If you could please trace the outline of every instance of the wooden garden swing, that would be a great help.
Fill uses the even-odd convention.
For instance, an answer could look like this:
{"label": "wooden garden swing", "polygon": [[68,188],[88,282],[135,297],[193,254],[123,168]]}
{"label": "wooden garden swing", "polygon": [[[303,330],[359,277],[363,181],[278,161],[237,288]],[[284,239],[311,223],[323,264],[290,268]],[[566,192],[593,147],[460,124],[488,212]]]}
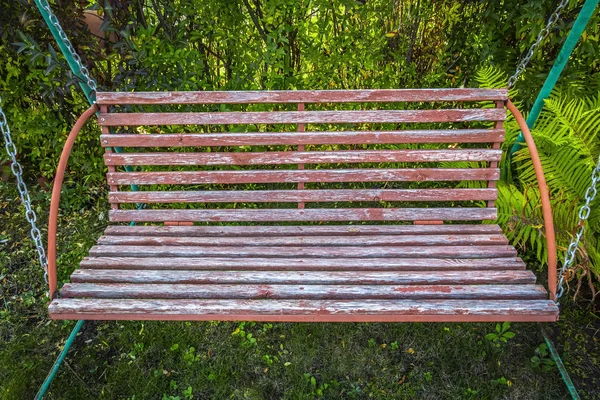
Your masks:
{"label": "wooden garden swing", "polygon": [[[322,322],[555,321],[559,310],[553,299],[556,292],[556,250],[549,198],[539,157],[524,119],[507,97],[506,89],[425,89],[417,90],[378,90],[122,93],[97,93],[96,103],[82,115],[71,132],[62,153],[54,184],[49,226],[49,251],[50,317],[54,319],[318,321]],[[61,187],[68,158],[80,127],[97,111],[108,174],[111,225],[58,293],[56,285],[56,232]],[[495,200],[506,106],[514,114],[526,138],[539,183],[549,255],[549,295],[528,270],[497,224],[480,224],[496,218]],[[186,104],[257,104],[294,105],[295,111],[163,112],[124,112],[123,106],[168,106]],[[277,125],[277,132],[164,133],[155,127],[177,125],[176,132],[194,125]],[[445,108],[326,111],[334,103],[382,103],[446,104]],[[481,188],[401,188],[397,182],[446,182],[450,181],[481,181]],[[361,130],[345,128],[367,123],[402,125],[402,130]],[[430,149],[408,150],[388,149],[387,144],[449,144]],[[482,168],[440,168],[439,163],[474,162]],[[457,207],[454,202],[485,201],[487,208]],[[154,172],[124,172],[124,166],[153,166]],[[125,190],[131,185],[152,186],[152,190]],[[160,225],[127,226],[118,224],[131,221]],[[214,208],[213,203],[237,204],[236,208]],[[422,129],[422,123],[441,124],[444,128]],[[243,207],[247,204],[271,203],[268,208]],[[169,185],[192,186],[194,190],[175,190]],[[379,222],[406,221],[412,225],[383,224]],[[150,204],[149,208],[131,208],[136,203]],[[117,154],[111,149],[119,147],[128,150]],[[222,225],[230,222],[251,224],[234,226]],[[189,208],[189,204],[203,204],[204,208]],[[280,146],[278,151],[269,151],[266,146]],[[119,127],[119,133],[111,134],[108,129]],[[247,190],[250,183],[260,190]],[[315,125],[329,130],[309,129]]]}
{"label": "wooden garden swing", "polygon": [[[325,321],[555,321],[558,317],[556,253],[549,198],[541,163],[525,120],[508,98],[507,89],[451,89],[100,93],[46,0],[34,0],[91,104],[74,126],[63,149],[54,182],[49,224],[47,273],[50,291],[49,316],[54,319]],[[75,140],[84,123],[96,113],[101,130],[100,143],[105,148],[111,224],[65,285],[57,292],[56,236],[60,194],[67,162]],[[548,291],[538,284],[498,225],[489,223],[498,217],[494,205],[504,131],[505,107],[512,112],[524,135],[539,183],[548,253]],[[595,6],[586,4],[566,43],[558,72],[551,71],[556,80]],[[567,2],[562,1],[508,83],[514,83]],[[33,212],[29,206],[27,215],[42,265],[47,264]],[[252,104],[272,105],[270,111],[214,111],[219,104],[234,108]],[[18,166],[16,151],[7,127],[2,126],[13,165]],[[367,109],[363,104],[413,104],[403,109]],[[180,105],[205,106],[202,112],[182,112]],[[470,188],[448,186],[448,182],[480,182]],[[18,187],[27,209],[28,196],[23,184]],[[412,150],[394,145],[420,144],[419,149]],[[470,162],[467,168],[451,167],[454,162]],[[487,207],[463,207],[477,200]],[[248,131],[265,125],[278,127],[274,129]],[[402,182],[422,182],[416,187],[408,187]],[[219,132],[210,126],[227,126]],[[144,225],[122,225],[125,221]]]}

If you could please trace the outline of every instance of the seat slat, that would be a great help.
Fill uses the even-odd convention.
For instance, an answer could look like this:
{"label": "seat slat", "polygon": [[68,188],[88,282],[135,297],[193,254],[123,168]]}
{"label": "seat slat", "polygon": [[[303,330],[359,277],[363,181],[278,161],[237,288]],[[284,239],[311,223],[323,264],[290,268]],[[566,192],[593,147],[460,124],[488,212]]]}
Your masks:
{"label": "seat slat", "polygon": [[312,182],[364,182],[403,181],[453,181],[476,180],[498,180],[500,176],[499,168],[475,168],[457,169],[416,168],[412,169],[351,169],[307,170],[258,170],[236,171],[180,171],[158,172],[110,172],[106,174],[109,185],[127,185],[136,184],[140,185],[159,184],[236,184],[259,183]]}
{"label": "seat slat", "polygon": [[457,258],[517,257],[516,251],[512,246],[500,245],[470,246],[374,246],[362,247],[350,246],[326,248],[313,246],[301,247],[290,246],[283,249],[279,247],[269,247],[235,246],[223,247],[201,246],[141,246],[97,245],[90,250],[90,256],[123,256],[146,257],[207,257],[214,256],[237,257],[316,257],[335,258],[339,257],[362,258],[411,257],[438,258],[442,257]]}
{"label": "seat slat", "polygon": [[552,300],[473,300],[466,302],[462,300],[304,300],[143,300],[121,299],[55,299],[50,303],[49,312],[53,319],[108,319],[189,320],[225,320],[299,322],[402,322],[406,321],[419,322],[492,321],[557,321],[558,309]]}
{"label": "seat slat", "polygon": [[336,103],[371,102],[429,102],[452,101],[506,101],[508,97],[506,89],[439,88],[441,89],[385,89],[363,90],[329,90],[231,91],[174,92],[97,92],[96,101],[98,105],[143,104],[245,104],[268,103]]}
{"label": "seat slat", "polygon": [[500,234],[503,230],[496,224],[479,224],[473,225],[452,224],[448,225],[338,225],[262,226],[258,225],[242,226],[145,226],[135,225],[131,226],[113,225],[106,228],[105,235],[149,235],[153,236],[198,237],[205,236],[209,237],[252,236],[297,236],[304,235],[308,236],[331,235],[341,236],[372,235],[410,235],[433,234]]}
{"label": "seat slat", "polygon": [[234,190],[220,191],[216,190],[202,191],[153,191],[109,192],[108,199],[110,203],[198,203],[221,202],[235,203],[272,202],[327,202],[350,201],[458,201],[485,200],[496,200],[498,195],[496,188],[487,188],[483,189],[363,189],[280,190]]}
{"label": "seat slat", "polygon": [[177,134],[105,134],[100,135],[101,146],[107,147],[185,147],[238,146],[279,145],[360,144],[393,144],[416,143],[480,143],[501,142],[504,137],[504,129],[447,129],[445,130],[417,130],[395,131],[344,131],[322,132],[312,131],[304,132],[300,135],[296,132],[240,133],[230,132],[226,133],[198,134],[193,133]]}
{"label": "seat slat", "polygon": [[78,269],[73,272],[70,279],[74,283],[122,283],[155,284],[253,284],[261,285],[276,284],[323,285],[445,285],[492,284],[535,284],[535,275],[529,270],[488,270],[470,271],[466,274],[462,271],[405,271],[401,272],[343,271],[302,271],[208,271],[126,270],[90,269]]}
{"label": "seat slat", "polygon": [[99,238],[98,245],[171,246],[298,246],[397,246],[418,245],[422,246],[445,245],[458,245],[462,246],[473,245],[508,245],[508,239],[500,233],[493,235],[424,235],[410,236],[406,235],[350,236],[309,236],[267,237],[236,237],[230,238],[190,237],[133,236],[113,236],[105,235]]}
{"label": "seat slat", "polygon": [[105,153],[104,160],[106,165],[129,165],[133,166],[144,165],[264,165],[291,164],[313,164],[336,163],[346,164],[359,163],[432,162],[477,161],[500,161],[502,151],[493,149],[458,149],[456,150],[362,150],[342,151],[315,151],[303,152],[299,151],[273,152],[229,152],[211,153],[207,152],[193,153]]}
{"label": "seat slat", "polygon": [[548,296],[546,290],[540,285],[449,285],[281,285],[247,284],[239,285],[221,284],[213,285],[167,284],[116,284],[66,283],[61,290],[61,297],[72,298],[90,297],[95,298],[134,299],[293,299],[333,299],[342,300],[365,299],[528,299],[543,299]]}
{"label": "seat slat", "polygon": [[210,222],[257,222],[280,221],[429,221],[449,220],[466,221],[494,220],[497,216],[496,208],[468,208],[404,208],[316,209],[217,209],[213,210],[185,209],[109,210],[109,220],[116,222],[127,222],[131,221],[140,222],[187,221]]}
{"label": "seat slat", "polygon": [[318,111],[277,111],[255,112],[188,112],[182,113],[172,112],[150,113],[99,113],[98,122],[99,126],[184,125],[213,125],[236,124],[306,124],[385,123],[433,123],[456,122],[491,121],[502,121],[506,119],[506,114],[503,108],[490,108],[484,109],[477,108],[473,109],[445,109],[423,110],[402,110]]}
{"label": "seat slat", "polygon": [[371,259],[367,262],[363,259],[342,257],[333,259],[323,258],[249,258],[205,257],[170,257],[166,263],[163,259],[147,257],[87,257],[79,263],[81,268],[98,269],[157,270],[223,270],[230,269],[234,270],[291,271],[308,271],[312,270],[321,271],[400,271],[455,270],[464,271],[502,269],[500,270],[525,269],[525,265],[522,260],[516,257],[475,259],[435,258],[385,258]]}

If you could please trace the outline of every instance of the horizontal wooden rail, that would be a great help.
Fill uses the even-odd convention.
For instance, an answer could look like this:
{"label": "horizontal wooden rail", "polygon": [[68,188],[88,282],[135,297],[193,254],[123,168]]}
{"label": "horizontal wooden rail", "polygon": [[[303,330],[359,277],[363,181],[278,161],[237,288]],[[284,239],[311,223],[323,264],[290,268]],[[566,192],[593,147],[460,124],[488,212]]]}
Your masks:
{"label": "horizontal wooden rail", "polygon": [[463,235],[478,234],[494,234],[503,233],[499,225],[487,224],[479,224],[423,225],[419,226],[411,225],[345,225],[303,225],[263,226],[259,225],[245,226],[142,226],[138,225],[130,226],[108,226],[104,234],[113,236],[120,235],[128,236],[137,235],[170,236],[179,237],[183,236],[190,237],[235,237],[296,236],[300,235],[321,236],[355,236],[386,235],[410,235],[449,234]]}
{"label": "horizontal wooden rail", "polygon": [[500,129],[450,129],[444,130],[371,131],[356,131],[320,132],[314,131],[304,132],[300,135],[296,132],[239,133],[197,134],[107,134],[100,136],[102,147],[176,147],[233,146],[284,145],[337,144],[392,144],[415,143],[480,143],[501,142],[504,138],[504,131]]}
{"label": "horizontal wooden rail", "polygon": [[483,101],[507,100],[507,89],[475,89],[465,88],[451,89],[443,88],[441,89],[389,89],[367,90],[314,90],[272,91],[221,91],[199,92],[98,92],[96,96],[97,103],[101,105],[142,104],[241,104],[264,103],[343,103],[366,102],[398,102]]}
{"label": "horizontal wooden rail", "polygon": [[278,202],[324,202],[379,201],[456,201],[491,200],[497,200],[497,190],[492,188],[483,189],[376,189],[298,190],[234,190],[220,191],[216,190],[202,191],[147,191],[125,192],[110,192],[108,198],[110,203],[208,203],[212,202],[229,203]]}
{"label": "horizontal wooden rail", "polygon": [[296,152],[292,151],[282,152],[222,152],[214,153],[210,152],[194,153],[106,153],[104,157],[105,165],[226,165],[261,165],[284,164],[314,164],[337,163],[343,164],[364,163],[431,162],[482,161],[499,161],[502,153],[500,149],[457,149],[455,150],[384,150],[322,151]]}
{"label": "horizontal wooden rail", "polygon": [[130,221],[143,222],[181,221],[224,222],[245,222],[304,221],[426,221],[453,220],[464,221],[487,220],[493,220],[497,218],[497,212],[495,208],[468,208],[376,208],[332,209],[220,209],[210,210],[156,209],[134,210],[109,210],[109,217],[111,221],[120,222],[126,222]]}
{"label": "horizontal wooden rail", "polygon": [[108,185],[127,185],[136,184],[140,185],[159,184],[236,184],[259,183],[312,182],[372,182],[395,181],[452,181],[475,180],[497,180],[501,176],[498,168],[449,169],[428,168],[420,168],[416,169],[354,169],[350,170],[342,169],[314,170],[258,170],[236,171],[180,171],[158,172],[107,172]]}
{"label": "horizontal wooden rail", "polygon": [[495,108],[487,109],[447,109],[425,110],[371,110],[349,111],[278,111],[256,112],[198,112],[176,113],[172,112],[154,113],[100,113],[98,119],[99,126],[129,126],[152,125],[210,125],[233,124],[303,124],[310,123],[314,124],[375,123],[432,123],[482,121],[499,121],[504,120],[506,116],[503,109]]}

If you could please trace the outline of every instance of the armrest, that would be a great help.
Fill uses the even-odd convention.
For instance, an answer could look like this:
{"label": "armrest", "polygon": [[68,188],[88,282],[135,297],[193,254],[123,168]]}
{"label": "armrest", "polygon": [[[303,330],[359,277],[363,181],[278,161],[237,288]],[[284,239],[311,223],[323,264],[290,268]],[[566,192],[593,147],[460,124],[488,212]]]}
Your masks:
{"label": "armrest", "polygon": [[81,129],[87,120],[98,111],[99,107],[95,104],[87,109],[78,119],[69,134],[62,151],[53,185],[48,226],[48,265],[47,269],[50,297],[50,299],[55,298],[57,286],[56,265],[56,244],[57,222],[61,192],[64,176],[68,161],[70,155],[75,141]]}
{"label": "armrest", "polygon": [[557,287],[557,253],[554,228],[553,220],[548,189],[537,149],[529,128],[523,116],[510,100],[507,100],[507,109],[512,113],[518,123],[527,144],[533,164],[539,188],[545,227],[547,248],[548,250],[548,288],[551,300],[555,299]]}

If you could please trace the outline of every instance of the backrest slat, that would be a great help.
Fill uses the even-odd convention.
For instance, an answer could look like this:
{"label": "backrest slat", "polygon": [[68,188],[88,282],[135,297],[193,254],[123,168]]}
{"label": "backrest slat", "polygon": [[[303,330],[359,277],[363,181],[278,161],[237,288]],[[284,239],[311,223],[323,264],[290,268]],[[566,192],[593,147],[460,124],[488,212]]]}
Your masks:
{"label": "backrest slat", "polygon": [[339,163],[343,164],[362,163],[432,162],[471,161],[499,161],[502,154],[501,150],[489,149],[458,149],[456,150],[380,150],[322,151],[284,152],[279,151],[263,152],[175,153],[107,153],[104,158],[105,165],[129,165],[133,166],[152,165],[178,166],[195,165],[258,165]]}
{"label": "backrest slat", "polygon": [[418,143],[486,143],[504,141],[504,130],[498,129],[461,129],[449,130],[417,130],[395,131],[370,131],[304,132],[300,135],[296,132],[235,133],[195,134],[146,134],[142,135],[122,134],[107,134],[101,135],[101,145],[105,147],[121,146],[126,147],[199,147],[222,146],[283,145],[336,144],[340,145],[355,144],[395,144]]}
{"label": "backrest slat", "polygon": [[99,114],[99,126],[134,126],[147,125],[151,126],[168,125],[212,125],[235,124],[308,124],[383,123],[427,123],[489,121],[501,121],[507,117],[503,109],[441,109],[439,110],[377,110],[355,111],[284,111],[262,112],[200,112],[178,113],[165,112],[161,113],[117,113]]}
{"label": "backrest slat", "polygon": [[155,104],[245,104],[268,103],[274,104],[281,103],[345,103],[368,102],[398,102],[485,101],[506,101],[508,98],[506,89],[474,89],[468,88],[452,89],[443,88],[439,89],[390,89],[368,90],[329,90],[257,91],[228,91],[192,92],[98,92],[96,102],[100,105],[132,105]]}

